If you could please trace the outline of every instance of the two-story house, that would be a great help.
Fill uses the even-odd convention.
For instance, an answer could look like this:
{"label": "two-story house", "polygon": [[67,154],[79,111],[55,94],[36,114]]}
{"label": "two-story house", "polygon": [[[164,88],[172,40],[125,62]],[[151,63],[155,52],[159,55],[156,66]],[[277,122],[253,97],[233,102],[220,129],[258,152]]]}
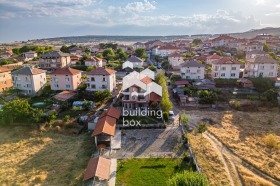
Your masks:
{"label": "two-story house", "polygon": [[241,45],[240,49],[245,52],[254,51],[263,51],[263,45],[262,43],[257,41],[252,41],[254,42],[251,42]]}
{"label": "two-story house", "polygon": [[0,66],[0,92],[1,92],[10,88],[13,86],[12,81],[11,70],[7,68],[3,67]]}
{"label": "two-story house", "polygon": [[252,53],[247,53],[246,58],[245,67],[243,75],[243,77],[262,77],[277,78],[278,69],[279,63],[279,61],[272,59],[267,53],[263,52],[250,52]]}
{"label": "two-story house", "polygon": [[155,102],[160,103],[161,99],[161,97],[162,87],[154,82],[153,83],[154,76],[154,72],[153,72],[148,69],[146,69],[139,73],[135,71],[133,72],[132,72],[123,78],[122,97],[121,102],[122,100],[123,106],[124,108],[129,110],[142,109],[146,109],[150,107],[151,103]]}
{"label": "two-story house", "polygon": [[180,71],[181,73],[181,77],[184,79],[204,79],[205,70],[205,66],[199,63],[195,60],[191,60],[191,61],[186,62],[182,64],[181,65]]}
{"label": "two-story house", "polygon": [[13,72],[12,71],[12,76],[13,86],[16,88],[20,90],[22,90],[23,94],[30,95],[36,95],[45,85],[47,81],[46,78],[46,72],[43,70],[35,68],[27,67],[23,67],[25,68],[22,68]]}
{"label": "two-story house", "polygon": [[206,57],[206,64],[211,65],[212,65],[212,62],[217,60],[222,58],[220,57],[222,56],[220,56],[215,53],[214,54]]}
{"label": "two-story house", "polygon": [[128,58],[127,61],[131,62],[133,64],[133,68],[136,68],[143,67],[144,61],[141,59],[135,56],[132,56]]}
{"label": "two-story house", "polygon": [[59,51],[54,51],[52,52],[48,52],[42,55],[39,60],[39,67],[45,70],[52,71],[57,70],[55,69],[61,68],[67,66],[71,64],[71,60],[69,55],[65,53],[63,53]]}
{"label": "two-story house", "polygon": [[69,49],[69,53],[72,55],[83,55],[83,50],[81,48],[77,47],[74,47]]}
{"label": "two-story house", "polygon": [[37,57],[38,56],[37,52],[31,51],[24,53],[24,56],[25,60],[30,61],[28,60],[32,60],[32,59]]}
{"label": "two-story house", "polygon": [[226,79],[237,79],[239,78],[240,70],[241,63],[231,58],[227,57],[223,57],[223,58],[217,60],[213,62],[212,63],[212,78],[217,79],[217,78]]}
{"label": "two-story house", "polygon": [[170,65],[171,65],[173,69],[180,69],[180,66],[183,62],[184,64],[184,58],[181,54],[177,53],[172,53],[174,54],[170,54],[168,57],[168,61]]}
{"label": "two-story house", "polygon": [[86,85],[87,83],[87,90],[90,91],[102,91],[106,89],[107,89],[111,92],[113,91],[116,86],[116,74],[115,76],[116,71],[114,71],[114,70],[102,67],[98,67],[89,72],[86,72],[87,78]]}
{"label": "two-story house", "polygon": [[230,42],[235,40],[237,38],[232,37],[228,35],[221,35],[211,40],[212,46],[213,47],[215,47],[228,46],[228,45]]}
{"label": "two-story house", "polygon": [[90,58],[85,60],[85,66],[89,66],[102,67],[103,65],[103,59],[93,56],[91,57]]}
{"label": "two-story house", "polygon": [[69,67],[65,67],[56,70],[50,74],[50,79],[51,77],[50,83],[52,91],[53,90],[72,90],[70,91],[76,90],[81,83],[82,81],[82,71],[78,70]]}
{"label": "two-story house", "polygon": [[173,53],[180,52],[180,48],[177,47],[172,45],[167,45],[163,46],[160,46],[153,48],[152,53],[153,55],[157,55],[162,57],[166,57],[171,54]]}

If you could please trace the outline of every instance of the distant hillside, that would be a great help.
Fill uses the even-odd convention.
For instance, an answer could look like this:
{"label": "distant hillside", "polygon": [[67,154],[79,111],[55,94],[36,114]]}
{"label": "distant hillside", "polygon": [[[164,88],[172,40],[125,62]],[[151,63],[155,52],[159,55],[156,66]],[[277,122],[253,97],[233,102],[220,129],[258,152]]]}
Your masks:
{"label": "distant hillside", "polygon": [[231,33],[230,35],[237,38],[251,38],[257,36],[255,35],[264,34],[268,34],[276,36],[280,36],[280,28],[264,28],[262,29],[254,29],[246,32],[240,33]]}

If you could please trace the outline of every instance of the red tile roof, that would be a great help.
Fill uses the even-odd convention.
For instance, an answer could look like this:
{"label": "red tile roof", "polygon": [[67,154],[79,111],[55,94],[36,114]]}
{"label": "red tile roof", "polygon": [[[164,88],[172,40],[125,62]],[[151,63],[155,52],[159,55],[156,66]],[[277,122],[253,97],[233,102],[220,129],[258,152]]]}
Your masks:
{"label": "red tile roof", "polygon": [[181,54],[177,53],[173,53],[168,56],[169,57],[182,57]]}
{"label": "red tile roof", "polygon": [[59,93],[53,97],[55,99],[61,101],[65,101],[71,98],[77,94],[74,92],[67,91],[63,91]]}
{"label": "red tile roof", "polygon": [[84,181],[88,180],[96,176],[97,177],[101,180],[108,180],[110,175],[110,160],[102,157],[95,157],[97,158],[92,158],[88,163],[84,176]]}
{"label": "red tile roof", "polygon": [[96,127],[92,134],[92,136],[96,136],[102,134],[106,134],[112,136],[116,135],[115,134],[116,123],[116,119],[112,117],[108,116],[106,116],[98,120],[97,125],[96,123]]}
{"label": "red tile roof", "polygon": [[222,57],[220,56],[215,53],[214,54],[207,57],[207,59],[220,59]]}
{"label": "red tile roof", "polygon": [[150,95],[150,101],[160,102],[161,100],[161,96],[160,96],[153,92],[151,92]]}
{"label": "red tile roof", "polygon": [[115,73],[116,71],[114,70],[102,67],[98,67],[94,69],[89,72],[87,72],[87,74],[92,75],[110,75]]}
{"label": "red tile roof", "polygon": [[147,76],[143,78],[140,80],[140,81],[146,84],[148,84],[152,82],[152,80]]}
{"label": "red tile roof", "polygon": [[223,57],[223,58],[216,60],[212,63],[216,64],[241,64],[241,63],[231,58],[227,57]]}
{"label": "red tile roof", "polygon": [[186,80],[178,80],[180,81],[176,81],[175,83],[177,86],[180,85],[190,85],[190,83]]}
{"label": "red tile roof", "polygon": [[4,67],[0,67],[0,73],[12,71],[9,69]]}
{"label": "red tile roof", "polygon": [[84,61],[89,61],[98,62],[104,60],[102,59],[94,56],[89,59],[88,59]]}
{"label": "red tile roof", "polygon": [[157,49],[160,50],[176,50],[180,49],[176,47],[171,45],[164,45],[166,46],[161,46]]}
{"label": "red tile roof", "polygon": [[107,110],[102,112],[102,113],[99,118],[100,119],[106,116],[108,116],[112,117],[116,119],[120,119],[119,118],[121,114],[121,111],[120,110],[113,107],[111,107]]}
{"label": "red tile roof", "polygon": [[228,35],[221,35],[218,37],[213,39],[212,41],[216,41],[225,40],[232,40],[237,39]]}
{"label": "red tile roof", "polygon": [[50,74],[52,75],[75,75],[80,73],[83,71],[78,70],[68,67],[63,67],[65,68],[60,68],[55,71]]}

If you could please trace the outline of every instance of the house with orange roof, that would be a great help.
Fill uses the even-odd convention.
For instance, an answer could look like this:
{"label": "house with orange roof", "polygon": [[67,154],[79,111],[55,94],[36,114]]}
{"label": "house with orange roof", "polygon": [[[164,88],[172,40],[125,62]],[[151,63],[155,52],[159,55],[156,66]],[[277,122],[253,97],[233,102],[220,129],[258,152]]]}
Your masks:
{"label": "house with orange roof", "polygon": [[213,47],[217,47],[228,46],[228,44],[236,39],[237,38],[232,37],[228,35],[221,35],[211,40],[212,46]]}
{"label": "house with orange roof", "polygon": [[12,71],[12,76],[13,86],[18,89],[21,90],[22,90],[23,94],[30,95],[34,95],[38,93],[45,85],[47,81],[46,78],[46,72],[43,70],[35,68],[29,67],[26,67],[22,68],[13,72]]}
{"label": "house with orange roof", "polygon": [[222,57],[224,58],[218,59],[212,62],[212,78],[217,79],[215,78],[228,79],[237,79],[239,78],[240,70],[241,63],[231,58],[227,57]]}
{"label": "house with orange roof", "polygon": [[88,72],[86,72],[87,78],[86,82],[88,91],[102,91],[106,89],[107,89],[111,92],[113,91],[116,86],[116,71],[114,70],[102,67],[98,67]]}
{"label": "house with orange roof", "polygon": [[110,168],[111,160],[109,159],[104,158],[100,156],[92,158],[91,158],[88,163],[84,176],[83,180],[85,183],[85,185],[107,185],[107,180],[109,180],[110,176]]}
{"label": "house with orange roof", "polygon": [[206,57],[206,64],[207,64],[211,65],[213,61],[220,59],[221,59],[221,56],[220,56],[215,53],[214,54]]}
{"label": "house with orange roof", "polygon": [[94,56],[90,57],[90,58],[85,60],[85,66],[89,66],[102,67],[103,65],[103,59],[99,58],[95,56]]}
{"label": "house with orange roof", "polygon": [[3,67],[0,66],[0,92],[4,92],[3,91],[8,89],[12,87],[13,86],[12,81],[11,70],[7,68]]}
{"label": "house with orange roof", "polygon": [[50,83],[52,91],[53,90],[69,90],[71,91],[76,90],[82,81],[81,77],[82,75],[82,71],[78,70],[68,67],[63,67],[65,68],[60,68],[50,74],[50,79],[51,77]]}

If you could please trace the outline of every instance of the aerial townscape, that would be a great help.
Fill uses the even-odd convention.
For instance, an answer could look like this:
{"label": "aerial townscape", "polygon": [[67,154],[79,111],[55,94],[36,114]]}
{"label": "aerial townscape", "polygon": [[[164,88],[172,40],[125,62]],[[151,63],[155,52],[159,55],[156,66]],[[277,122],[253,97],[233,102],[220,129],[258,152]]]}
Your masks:
{"label": "aerial townscape", "polygon": [[[264,27],[247,31],[217,32],[210,34],[169,34],[165,36],[130,36],[111,34],[53,37],[41,39],[11,39],[6,40],[6,28],[0,28],[0,185],[72,186],[76,185],[93,186],[217,186],[280,186],[280,27]],[[63,9],[68,1],[57,1],[33,4],[31,9],[27,8],[25,2],[0,2],[0,21],[1,25],[9,19],[15,22],[12,11],[21,19],[25,10],[29,16],[48,17],[60,17],[64,13],[77,16],[73,8]],[[135,11],[134,16],[144,13],[144,8],[154,12],[159,2],[143,1],[129,3],[124,7],[119,7],[119,11],[126,15],[128,11]],[[47,7],[62,8],[60,13],[44,15],[38,5]],[[78,10],[84,2],[72,1],[71,5]],[[226,16],[227,22],[234,18],[219,9],[218,14]],[[112,17],[115,10],[112,6],[107,12]],[[266,1],[258,1],[259,5],[267,6]],[[146,17],[148,23],[158,19]],[[81,10],[80,14],[89,15]],[[92,23],[97,29],[99,24]],[[36,15],[32,15],[32,11],[37,11]],[[101,5],[106,2],[96,1]],[[43,26],[44,22],[36,24]],[[280,5],[276,5],[279,11]]]}

